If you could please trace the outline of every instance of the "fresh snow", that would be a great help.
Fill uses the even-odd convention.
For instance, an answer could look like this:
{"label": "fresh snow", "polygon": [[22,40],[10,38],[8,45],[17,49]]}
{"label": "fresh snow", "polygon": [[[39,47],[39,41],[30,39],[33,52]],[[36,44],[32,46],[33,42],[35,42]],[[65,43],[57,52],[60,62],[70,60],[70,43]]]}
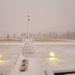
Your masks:
{"label": "fresh snow", "polygon": [[[10,74],[11,75],[43,75],[42,71],[40,70],[40,66],[38,65],[37,60],[36,58],[25,58],[21,55],[20,54],[19,58],[16,63],[15,66]],[[28,69],[24,72],[20,72],[19,70],[21,65],[21,63],[23,59],[25,59],[29,61],[28,65]]]}
{"label": "fresh snow", "polygon": [[[34,47],[35,55],[36,60],[39,68],[38,67],[38,71],[40,68],[41,73],[42,72],[46,71],[48,75],[49,74],[51,73],[51,75],[55,72],[55,73],[57,72],[70,71],[74,71],[75,69],[75,42],[47,42],[43,43],[36,42],[31,44],[35,45],[32,47]],[[9,75],[14,69],[15,64],[16,64],[19,57],[22,52],[22,50],[24,46],[25,43],[24,42],[22,43],[0,43],[0,54],[2,54],[2,58],[0,58],[0,59],[5,60],[6,60],[6,62],[2,64],[1,62],[0,64],[0,74],[3,73],[5,75]],[[55,53],[55,57],[59,59],[59,61],[52,61],[48,60],[50,57],[50,52],[54,52]],[[31,59],[30,61],[32,61]]]}

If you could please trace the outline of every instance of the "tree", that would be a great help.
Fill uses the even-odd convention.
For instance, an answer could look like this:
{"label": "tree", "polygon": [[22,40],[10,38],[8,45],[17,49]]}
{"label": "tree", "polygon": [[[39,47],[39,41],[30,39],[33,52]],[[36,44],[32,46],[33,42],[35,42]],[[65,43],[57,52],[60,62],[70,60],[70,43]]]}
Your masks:
{"label": "tree", "polygon": [[21,33],[21,37],[24,38],[26,38],[26,33]]}
{"label": "tree", "polygon": [[16,34],[13,34],[13,38],[16,38]]}
{"label": "tree", "polygon": [[10,36],[11,35],[7,34],[7,38],[10,38]]}

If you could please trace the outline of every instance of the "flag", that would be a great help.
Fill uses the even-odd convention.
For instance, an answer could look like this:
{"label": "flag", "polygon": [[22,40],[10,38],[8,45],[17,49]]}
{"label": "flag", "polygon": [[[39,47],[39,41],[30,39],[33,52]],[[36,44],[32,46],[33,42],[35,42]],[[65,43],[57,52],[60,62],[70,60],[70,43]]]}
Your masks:
{"label": "flag", "polygon": [[27,17],[30,17],[28,14]]}
{"label": "flag", "polygon": [[27,15],[28,21],[30,21],[30,15]]}

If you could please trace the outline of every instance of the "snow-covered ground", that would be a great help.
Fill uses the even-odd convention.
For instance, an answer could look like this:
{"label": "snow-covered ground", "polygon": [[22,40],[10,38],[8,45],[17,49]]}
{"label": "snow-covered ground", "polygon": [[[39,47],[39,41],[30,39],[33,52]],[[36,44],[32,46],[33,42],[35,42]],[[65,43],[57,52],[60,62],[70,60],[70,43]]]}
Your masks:
{"label": "snow-covered ground", "polygon": [[12,45],[0,45],[0,57],[1,55],[0,60],[0,74],[3,73],[4,75],[8,75],[9,73],[12,69],[15,64],[15,62],[16,62],[19,55],[21,51],[21,48],[23,47],[16,45],[18,46]]}
{"label": "snow-covered ground", "polygon": [[[49,42],[51,43],[47,42],[49,43],[45,42],[47,43],[36,43],[35,49],[36,55],[41,64],[40,65],[42,68],[43,69],[50,71],[50,70],[55,73],[60,72],[64,72],[75,71],[75,42]],[[53,53],[54,55],[54,57],[50,57],[52,56],[49,54]]]}
{"label": "snow-covered ground", "polygon": [[[50,70],[54,72],[57,72],[63,70],[69,70],[67,69],[71,70],[75,70],[75,42],[51,42],[39,43],[35,42],[37,43],[33,43],[36,57],[38,61],[39,66],[40,64],[41,69],[46,70],[47,68],[47,71]],[[11,71],[15,64],[19,55],[20,55],[21,51],[23,47],[23,44],[25,43],[0,43],[0,54],[1,56],[0,60],[4,60],[4,62],[0,62],[0,74],[3,73],[4,75],[8,75],[10,71]],[[50,53],[53,52],[55,56],[54,57],[58,60],[51,60],[51,58]]]}

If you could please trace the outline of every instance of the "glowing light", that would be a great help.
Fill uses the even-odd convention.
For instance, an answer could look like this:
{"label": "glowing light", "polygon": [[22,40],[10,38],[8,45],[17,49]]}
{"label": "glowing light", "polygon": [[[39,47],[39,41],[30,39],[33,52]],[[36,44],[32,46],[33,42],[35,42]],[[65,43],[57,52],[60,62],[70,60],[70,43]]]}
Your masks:
{"label": "glowing light", "polygon": [[58,61],[59,59],[55,57],[52,57],[48,59],[51,61]]}
{"label": "glowing light", "polygon": [[55,58],[55,53],[54,52],[50,52],[50,58],[48,58],[48,61],[53,62],[61,61],[56,57]]}
{"label": "glowing light", "polygon": [[2,64],[6,62],[6,61],[1,59],[2,55],[0,53],[0,64]]}
{"label": "glowing light", "polygon": [[51,57],[54,57],[55,55],[52,51],[50,54]]}
{"label": "glowing light", "polygon": [[4,63],[5,61],[4,60],[0,60],[0,63]]}

